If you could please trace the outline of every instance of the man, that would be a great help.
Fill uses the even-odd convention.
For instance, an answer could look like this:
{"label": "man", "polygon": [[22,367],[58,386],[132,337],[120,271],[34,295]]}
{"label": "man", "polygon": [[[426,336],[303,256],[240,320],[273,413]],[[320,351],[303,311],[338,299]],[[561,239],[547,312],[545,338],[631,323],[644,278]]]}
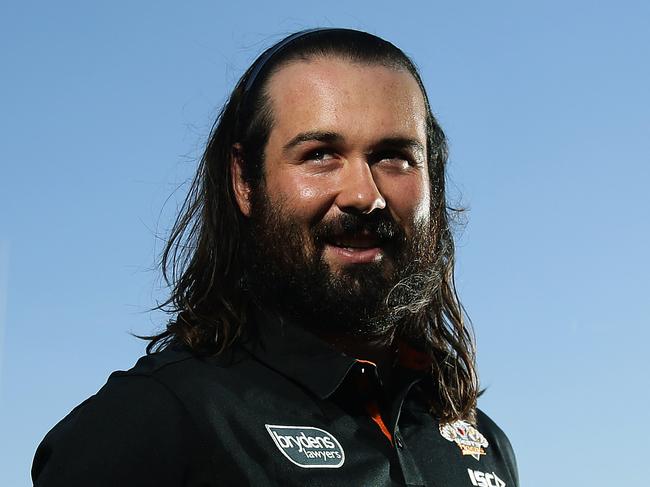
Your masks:
{"label": "man", "polygon": [[393,486],[517,486],[515,459],[507,438],[489,418],[475,408],[478,390],[473,343],[453,286],[454,250],[443,186],[447,152],[444,134],[433,117],[423,85],[413,63],[395,46],[371,34],[345,29],[317,29],[291,35],[262,54],[241,78],[215,125],[197,174],[162,258],[162,268],[173,289],[167,305],[175,314],[164,332],[149,339],[148,354],[127,372],[116,372],[98,393],[77,408],[48,434],[36,453],[32,474],[36,486],[233,486],[244,485]]}

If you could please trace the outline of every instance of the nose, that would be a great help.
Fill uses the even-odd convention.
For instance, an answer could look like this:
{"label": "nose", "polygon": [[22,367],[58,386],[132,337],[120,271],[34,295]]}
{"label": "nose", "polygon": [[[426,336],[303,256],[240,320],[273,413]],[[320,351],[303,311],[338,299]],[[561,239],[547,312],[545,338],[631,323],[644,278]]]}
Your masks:
{"label": "nose", "polygon": [[342,175],[342,181],[341,188],[336,199],[336,204],[342,212],[368,214],[376,210],[383,209],[386,207],[386,201],[376,185],[371,168],[366,161],[348,161],[346,169]]}

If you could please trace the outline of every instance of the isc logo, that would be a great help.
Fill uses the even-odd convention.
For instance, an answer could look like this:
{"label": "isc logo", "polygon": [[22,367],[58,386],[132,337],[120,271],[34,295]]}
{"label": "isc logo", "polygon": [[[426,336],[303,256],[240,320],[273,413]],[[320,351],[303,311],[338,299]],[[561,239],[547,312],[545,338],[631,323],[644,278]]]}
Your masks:
{"label": "isc logo", "polygon": [[477,470],[467,469],[470,478],[473,485],[479,487],[505,487],[506,483],[501,480],[495,473],[485,473]]}

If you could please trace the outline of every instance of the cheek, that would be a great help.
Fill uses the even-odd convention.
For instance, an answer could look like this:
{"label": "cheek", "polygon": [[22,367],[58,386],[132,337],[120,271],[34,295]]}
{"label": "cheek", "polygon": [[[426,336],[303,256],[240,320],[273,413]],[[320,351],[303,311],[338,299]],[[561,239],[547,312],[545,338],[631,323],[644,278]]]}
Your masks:
{"label": "cheek", "polygon": [[408,231],[416,222],[421,223],[426,222],[430,219],[431,195],[429,184],[428,177],[419,175],[415,177],[404,177],[397,181],[392,181],[385,186],[384,195],[387,200],[389,206],[398,222],[402,223]]}
{"label": "cheek", "polygon": [[414,221],[420,222],[424,222],[430,220],[431,202],[431,197],[429,185],[427,184],[423,189],[422,187],[420,193],[420,198],[415,207],[414,216]]}
{"label": "cheek", "polygon": [[316,220],[327,212],[333,201],[333,185],[325,178],[311,177],[293,173],[288,171],[280,177],[268,181],[268,193],[273,201],[281,201],[283,206],[301,220],[311,222]]}
{"label": "cheek", "polygon": [[316,199],[318,193],[316,189],[311,186],[305,186],[301,188],[300,188],[297,195],[298,199],[304,201],[308,201]]}

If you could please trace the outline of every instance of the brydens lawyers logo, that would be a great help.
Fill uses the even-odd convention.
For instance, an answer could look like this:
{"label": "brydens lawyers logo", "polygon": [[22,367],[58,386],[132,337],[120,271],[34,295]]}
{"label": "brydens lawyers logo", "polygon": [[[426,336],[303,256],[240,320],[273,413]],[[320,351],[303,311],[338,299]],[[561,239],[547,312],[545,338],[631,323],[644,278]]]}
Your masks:
{"label": "brydens lawyers logo", "polygon": [[265,424],[266,428],[274,442],[284,456],[296,465],[305,468],[338,468],[343,465],[345,458],[343,449],[338,441],[328,432],[319,428],[304,426],[293,426],[271,425]]}
{"label": "brydens lawyers logo", "polygon": [[485,437],[474,427],[466,421],[459,420],[451,423],[440,424],[439,429],[442,436],[449,441],[455,442],[461,450],[463,455],[470,455],[477,460],[480,460],[480,456],[486,454],[484,449],[489,446]]}

